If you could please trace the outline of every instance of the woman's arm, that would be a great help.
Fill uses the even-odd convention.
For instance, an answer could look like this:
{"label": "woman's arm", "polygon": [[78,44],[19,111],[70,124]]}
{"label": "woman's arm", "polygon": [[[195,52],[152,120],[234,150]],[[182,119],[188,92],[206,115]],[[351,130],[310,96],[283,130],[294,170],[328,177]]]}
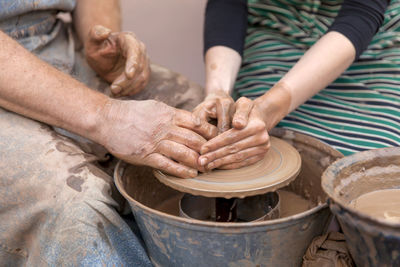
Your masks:
{"label": "woman's arm", "polygon": [[264,117],[266,124],[267,130],[272,129],[281,119],[328,85],[338,77],[343,72],[348,68],[355,58],[356,52],[354,47],[347,37],[337,32],[329,32],[307,51],[304,55],[280,81],[266,93],[262,96],[255,100],[255,104],[259,107]]}
{"label": "woman's arm", "polygon": [[206,84],[205,89],[207,95],[217,91],[222,91],[226,93],[231,94],[237,74],[241,64],[241,57],[242,57],[247,26],[247,0],[209,0],[206,7],[204,31],[204,45],[206,76]]}
{"label": "woman's arm", "polygon": [[337,19],[332,26],[331,31],[326,34],[313,46],[307,52],[279,82],[265,94],[254,101],[242,98],[238,100],[232,122],[234,128],[209,141],[203,146],[201,151],[203,155],[199,159],[199,163],[205,164],[206,168],[235,168],[254,163],[262,150],[255,151],[254,147],[268,147],[268,145],[261,146],[266,138],[261,138],[285,116],[329,84],[339,76],[343,71],[347,69],[354,60],[366,47],[383,21],[383,14],[387,5],[387,0],[376,1],[372,0],[361,1],[355,0],[349,0],[344,3]]}
{"label": "woman's arm", "polygon": [[217,118],[219,132],[221,133],[227,130],[231,127],[231,122],[234,111],[234,102],[230,95],[232,91],[240,65],[247,25],[247,0],[209,0],[206,7],[204,31],[204,50],[205,56],[206,78],[205,90],[206,96],[206,100],[194,109],[193,115],[197,124],[207,123],[210,118]]}
{"label": "woman's arm", "polygon": [[234,108],[234,101],[231,96],[230,97],[241,62],[241,57],[238,52],[228,47],[222,46],[215,46],[207,50],[205,57],[206,75],[206,84],[205,86],[206,96],[205,100],[196,107],[193,111],[194,122],[198,125],[209,123],[210,118],[217,119],[219,133],[224,132],[231,128],[232,117],[235,111]]}
{"label": "woman's arm", "polygon": [[351,42],[341,34],[336,32],[329,32],[316,43],[275,86],[262,96],[254,101],[244,98],[238,100],[235,114],[233,118],[233,128],[208,141],[202,148],[199,163],[207,169],[220,168],[230,169],[249,165],[261,159],[269,147],[268,131],[272,128],[285,116],[335,79],[353,62],[355,55],[355,49]]}

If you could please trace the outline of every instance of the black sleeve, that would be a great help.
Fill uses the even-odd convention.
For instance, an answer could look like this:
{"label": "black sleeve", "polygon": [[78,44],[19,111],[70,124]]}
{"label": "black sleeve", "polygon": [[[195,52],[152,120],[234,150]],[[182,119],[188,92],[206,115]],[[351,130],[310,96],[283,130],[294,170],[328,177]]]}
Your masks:
{"label": "black sleeve", "polygon": [[204,31],[204,54],[210,48],[218,45],[230,47],[235,50],[241,55],[243,54],[244,42],[247,26],[247,0],[208,0],[206,8]]}
{"label": "black sleeve", "polygon": [[329,29],[329,31],[335,31],[340,33],[347,37],[353,44],[356,50],[356,60],[367,47],[383,22],[384,18],[384,14],[390,0],[344,0],[341,8],[333,23]]}

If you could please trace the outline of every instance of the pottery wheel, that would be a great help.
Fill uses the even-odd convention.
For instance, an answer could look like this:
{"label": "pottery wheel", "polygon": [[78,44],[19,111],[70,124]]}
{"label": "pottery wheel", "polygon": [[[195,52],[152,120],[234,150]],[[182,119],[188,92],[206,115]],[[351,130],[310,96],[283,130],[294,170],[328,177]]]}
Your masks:
{"label": "pottery wheel", "polygon": [[271,137],[271,146],[264,159],[252,165],[233,170],[214,170],[208,173],[203,173],[194,178],[184,179],[165,174],[156,169],[154,173],[158,180],[168,186],[182,192],[209,197],[219,197],[228,198],[237,197],[241,198],[249,196],[257,195],[276,190],[287,185],[296,178],[300,170],[301,164],[301,158],[297,150],[292,146],[286,142],[275,137]]}

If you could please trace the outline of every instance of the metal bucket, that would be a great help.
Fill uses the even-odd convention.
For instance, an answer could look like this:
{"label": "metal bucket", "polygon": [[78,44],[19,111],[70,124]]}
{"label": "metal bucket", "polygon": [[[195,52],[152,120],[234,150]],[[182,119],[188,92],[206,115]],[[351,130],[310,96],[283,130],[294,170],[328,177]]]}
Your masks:
{"label": "metal bucket", "polygon": [[[330,212],[326,203],[326,196],[321,187],[320,177],[325,168],[342,155],[327,145],[313,138],[282,129],[274,130],[274,135],[287,141],[297,148],[302,157],[302,169],[297,179],[286,188],[314,202],[316,206],[306,211],[289,217],[272,220],[244,223],[221,223],[202,221],[179,217],[179,208],[177,204],[183,193],[174,190],[161,183],[153,176],[151,168],[137,167],[119,162],[115,171],[115,182],[120,192],[129,202],[146,244],[150,258],[155,266],[260,266],[300,266],[306,249],[313,238],[323,232],[331,216]],[[160,212],[159,204],[166,206],[171,205],[169,213]]]}
{"label": "metal bucket", "polygon": [[334,163],[323,173],[322,180],[322,187],[329,197],[330,207],[332,211],[337,217],[345,235],[347,244],[351,254],[357,266],[400,266],[400,224],[383,221],[372,217],[360,212],[349,205],[350,202],[361,195],[380,189],[389,189],[400,188],[400,147],[373,150],[357,153],[353,155],[339,160]]}

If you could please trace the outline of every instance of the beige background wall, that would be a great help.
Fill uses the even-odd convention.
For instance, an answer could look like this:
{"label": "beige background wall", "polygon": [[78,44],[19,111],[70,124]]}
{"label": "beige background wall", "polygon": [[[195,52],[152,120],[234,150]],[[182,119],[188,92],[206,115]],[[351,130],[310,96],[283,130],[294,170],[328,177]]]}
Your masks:
{"label": "beige background wall", "polygon": [[204,86],[204,70],[202,46],[204,8],[207,0],[122,0],[123,29],[133,31],[146,45],[151,61],[167,67],[172,70],[182,73],[190,79]]}

